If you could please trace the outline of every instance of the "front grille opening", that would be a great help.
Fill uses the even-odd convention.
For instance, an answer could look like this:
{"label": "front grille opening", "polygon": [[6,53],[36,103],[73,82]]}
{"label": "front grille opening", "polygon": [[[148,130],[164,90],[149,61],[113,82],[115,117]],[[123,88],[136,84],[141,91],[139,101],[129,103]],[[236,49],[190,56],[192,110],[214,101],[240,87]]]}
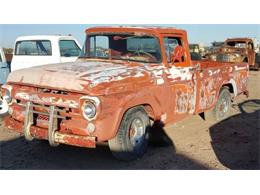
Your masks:
{"label": "front grille opening", "polygon": [[[34,125],[38,127],[47,128],[48,128],[49,124],[49,116],[38,114],[34,114]],[[58,118],[57,130],[58,129],[62,128],[60,126],[62,122],[65,119],[62,119]]]}
{"label": "front grille opening", "polygon": [[68,95],[68,92],[67,91],[57,90],[50,89],[44,88],[38,88],[38,92],[52,94],[57,94]]}

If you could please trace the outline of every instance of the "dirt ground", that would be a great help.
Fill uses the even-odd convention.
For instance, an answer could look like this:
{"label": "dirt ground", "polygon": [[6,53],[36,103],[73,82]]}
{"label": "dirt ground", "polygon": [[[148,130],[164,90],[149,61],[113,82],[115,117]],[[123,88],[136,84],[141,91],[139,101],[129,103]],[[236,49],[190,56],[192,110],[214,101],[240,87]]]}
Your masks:
{"label": "dirt ground", "polygon": [[47,141],[36,140],[28,143],[24,138],[15,133],[9,131],[4,128],[0,121],[0,169],[38,169],[42,170],[63,169],[75,170],[86,169],[100,170],[109,169],[173,169],[189,169],[260,169],[260,146],[259,142],[260,128],[260,72],[251,71],[250,74],[250,81],[249,86],[250,96],[248,99],[243,96],[239,97],[233,104],[232,115],[229,119],[215,124],[204,120],[198,116],[193,116],[173,125],[166,127],[162,133],[161,141],[156,144],[151,144],[143,158],[129,162],[122,162],[113,158],[106,144],[101,145],[94,149],[88,149],[73,147],[62,145],[55,148],[49,146]]}

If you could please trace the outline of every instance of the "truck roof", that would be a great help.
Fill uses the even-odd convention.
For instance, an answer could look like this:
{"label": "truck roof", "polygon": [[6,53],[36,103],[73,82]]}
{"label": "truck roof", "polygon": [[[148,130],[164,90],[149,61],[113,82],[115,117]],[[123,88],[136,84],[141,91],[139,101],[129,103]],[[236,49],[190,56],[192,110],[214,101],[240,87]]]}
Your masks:
{"label": "truck roof", "polygon": [[252,42],[252,39],[250,38],[229,38],[224,42],[241,42],[239,41],[244,42]]}
{"label": "truck roof", "polygon": [[186,31],[181,29],[179,29],[172,27],[161,27],[151,26],[153,27],[145,26],[108,26],[105,26],[101,27],[93,27],[86,29],[87,34],[88,33],[107,32],[115,31],[116,32],[145,32],[153,34],[162,34],[173,33],[173,32],[177,34],[186,34]]}
{"label": "truck roof", "polygon": [[53,40],[53,41],[61,39],[61,38],[64,39],[72,40],[73,38],[73,40],[76,39],[72,36],[66,35],[68,36],[60,35],[33,35],[29,36],[21,36],[16,39],[16,41],[31,40]]}

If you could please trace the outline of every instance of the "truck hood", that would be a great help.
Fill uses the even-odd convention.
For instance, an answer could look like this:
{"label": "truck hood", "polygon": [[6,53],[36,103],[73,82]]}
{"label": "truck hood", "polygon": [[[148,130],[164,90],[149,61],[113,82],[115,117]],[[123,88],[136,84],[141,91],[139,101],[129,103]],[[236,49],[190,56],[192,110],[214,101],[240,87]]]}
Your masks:
{"label": "truck hood", "polygon": [[132,63],[124,62],[120,63],[99,61],[85,61],[79,60],[75,62],[55,64],[34,67],[26,69],[18,70],[11,73],[8,78],[7,82],[22,85],[27,85],[44,88],[50,88],[63,90],[68,91],[73,91],[88,94],[92,94],[99,95],[103,94],[108,91],[112,86],[115,90],[115,87],[125,88],[121,86],[133,84],[135,85],[139,82],[147,82],[151,83],[150,71],[140,64],[136,63]]}
{"label": "truck hood", "polygon": [[243,55],[241,54],[246,54],[247,52],[248,51],[244,48],[238,48],[230,46],[223,46],[225,47],[221,47],[219,50],[220,52],[233,53],[237,53]]}

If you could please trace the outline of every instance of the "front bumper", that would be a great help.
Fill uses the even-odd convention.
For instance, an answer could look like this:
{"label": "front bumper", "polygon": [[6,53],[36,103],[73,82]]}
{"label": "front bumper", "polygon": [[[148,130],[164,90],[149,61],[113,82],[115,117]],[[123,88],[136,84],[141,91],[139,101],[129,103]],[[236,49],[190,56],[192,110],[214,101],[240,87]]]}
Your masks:
{"label": "front bumper", "polygon": [[35,118],[34,117],[35,111],[31,108],[34,106],[31,102],[27,102],[25,112],[25,119],[23,123],[19,121],[16,120],[10,116],[5,118],[4,119],[5,126],[9,129],[23,134],[28,141],[30,141],[34,139],[34,138],[48,140],[51,146],[56,146],[61,143],[61,144],[65,144],[70,145],[81,147],[94,148],[96,147],[96,137],[90,136],[79,135],[66,133],[58,131],[58,121],[60,117],[57,113],[57,109],[54,105],[49,108],[48,121],[48,128],[44,128],[37,126],[34,125]]}

